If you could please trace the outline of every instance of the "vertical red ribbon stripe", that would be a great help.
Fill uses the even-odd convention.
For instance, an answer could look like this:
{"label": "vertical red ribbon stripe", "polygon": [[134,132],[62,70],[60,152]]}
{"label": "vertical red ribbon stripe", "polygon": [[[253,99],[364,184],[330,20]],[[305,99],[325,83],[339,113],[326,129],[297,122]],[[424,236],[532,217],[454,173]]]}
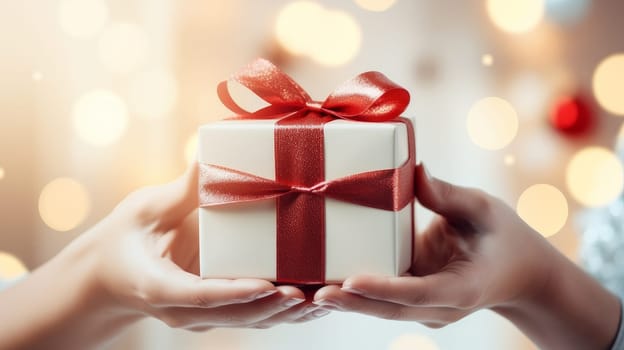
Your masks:
{"label": "vertical red ribbon stripe", "polygon": [[[325,282],[325,197],[298,191],[276,198],[277,242],[277,280],[281,282],[314,284]],[[324,139],[323,125],[333,119],[315,112],[307,112],[279,120],[275,128],[275,167],[276,181],[298,187],[311,187],[325,180]]]}

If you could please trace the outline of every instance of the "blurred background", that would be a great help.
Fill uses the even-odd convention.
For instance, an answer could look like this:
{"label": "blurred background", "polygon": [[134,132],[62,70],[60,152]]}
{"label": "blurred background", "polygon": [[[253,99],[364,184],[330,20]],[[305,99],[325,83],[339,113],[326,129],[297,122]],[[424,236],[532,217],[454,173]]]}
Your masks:
{"label": "blurred background", "polygon": [[[391,0],[290,1],[112,0],[25,0],[0,2],[0,265],[0,279],[11,280],[39,266],[110,211],[131,189],[175,179],[194,158],[197,126],[231,115],[216,98],[216,84],[256,57],[267,57],[294,77],[315,99],[323,99],[336,85],[364,71],[379,70],[410,91],[413,101],[405,114],[416,121],[417,154],[433,175],[462,185],[479,187],[502,198],[518,211],[519,215],[568,257],[581,263],[579,251],[587,252],[583,260],[598,270],[611,258],[597,260],[590,257],[620,241],[617,228],[589,231],[590,239],[582,238],[588,213],[600,213],[620,222],[621,206],[615,208],[623,188],[622,164],[616,147],[624,114],[624,2],[617,0],[449,0],[427,1]],[[112,344],[113,349],[366,349],[534,349],[533,345],[508,322],[489,311],[482,311],[441,330],[431,330],[417,324],[379,320],[359,315],[334,313],[318,321],[300,325],[284,325],[268,330],[219,330],[198,334],[170,329],[158,321],[146,321],[135,326]],[[419,208],[418,227],[425,227],[431,215]]]}

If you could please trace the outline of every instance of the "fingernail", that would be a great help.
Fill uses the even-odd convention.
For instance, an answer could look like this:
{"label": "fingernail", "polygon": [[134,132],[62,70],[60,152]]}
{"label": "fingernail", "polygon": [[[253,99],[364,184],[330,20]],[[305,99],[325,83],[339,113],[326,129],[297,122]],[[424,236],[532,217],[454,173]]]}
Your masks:
{"label": "fingernail", "polygon": [[312,316],[316,318],[319,318],[327,315],[331,312],[329,310],[323,309],[319,309],[317,310],[312,312]]}
{"label": "fingernail", "polygon": [[421,163],[421,165],[426,176],[429,181],[433,178],[432,177],[430,173],[424,163]]}
{"label": "fingernail", "polygon": [[305,299],[299,298],[291,298],[289,299],[283,303],[284,306],[289,308],[299,304],[305,301]]}
{"label": "fingernail", "polygon": [[342,291],[353,294],[362,295],[365,293],[361,290],[347,286],[346,287],[342,287],[341,290]]}
{"label": "fingernail", "polygon": [[253,297],[254,300],[263,298],[274,294],[278,292],[278,290],[276,289],[272,290],[270,290],[262,292],[261,292],[257,294]]}
{"label": "fingernail", "polygon": [[338,308],[339,306],[339,304],[334,301],[325,299],[320,299],[322,300],[314,301],[313,300],[313,304],[320,306],[327,307],[333,307]]}

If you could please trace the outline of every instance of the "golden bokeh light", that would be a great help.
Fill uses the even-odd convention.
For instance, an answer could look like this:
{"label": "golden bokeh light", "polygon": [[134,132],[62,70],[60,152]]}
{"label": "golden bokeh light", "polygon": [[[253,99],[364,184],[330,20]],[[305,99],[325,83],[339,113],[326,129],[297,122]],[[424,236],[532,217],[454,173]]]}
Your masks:
{"label": "golden bokeh light", "polygon": [[39,199],[39,212],[42,219],[46,225],[55,230],[63,232],[71,230],[77,227],[85,219],[89,212],[90,208],[90,202],[88,193],[85,187],[78,182],[70,178],[57,178],[48,183],[41,192]]}
{"label": "golden bokeh light", "polygon": [[186,161],[189,165],[196,161],[197,159],[198,137],[198,136],[197,132],[190,136],[186,142],[184,150],[184,156]]}
{"label": "golden bokeh light", "polygon": [[529,31],[537,26],[543,17],[545,10],[544,0],[487,0],[486,6],[488,15],[494,24],[499,28],[507,32],[514,33],[520,33]]}
{"label": "golden bokeh light", "polygon": [[321,13],[319,20],[323,24],[317,27],[317,34],[314,38],[309,53],[312,59],[321,64],[329,66],[335,66],[347,63],[354,58],[360,49],[361,41],[361,31],[357,22],[349,13],[336,10],[328,10]]}
{"label": "golden bokeh light", "polygon": [[278,43],[287,51],[296,55],[306,55],[321,64],[332,66],[343,64],[353,59],[360,49],[361,41],[361,29],[355,19],[346,12],[335,10],[329,10],[314,2],[306,1],[296,1],[285,6],[278,14],[275,29],[275,33]]}
{"label": "golden bokeh light", "polygon": [[58,9],[58,20],[63,31],[69,36],[77,38],[89,38],[97,35],[108,21],[109,11],[106,2],[102,0],[61,0]]}
{"label": "golden bokeh light", "polygon": [[5,175],[5,171],[4,168],[0,167],[0,180],[4,179]]}
{"label": "golden bokeh light", "polygon": [[566,171],[566,183],[569,191],[576,201],[588,207],[599,207],[608,204],[617,198],[621,194],[624,183],[624,173],[621,162],[614,153],[606,148],[591,146],[578,151],[572,158],[568,164]]}
{"label": "golden bokeh light", "polygon": [[31,75],[31,78],[36,82],[40,82],[43,78],[43,74],[41,72],[37,71],[33,71]]}
{"label": "golden bokeh light", "polygon": [[403,334],[392,341],[388,349],[389,350],[416,350],[414,349],[423,350],[438,350],[439,348],[434,340],[424,335],[416,334]]}
{"label": "golden bokeh light", "polygon": [[467,127],[468,133],[472,141],[477,145],[485,149],[492,150],[500,149],[506,146],[515,138],[518,128],[518,117],[516,112],[509,102],[497,97],[487,97],[476,102],[471,108],[468,114],[467,121]]}
{"label": "golden bokeh light", "polygon": [[357,5],[366,10],[376,12],[381,12],[385,11],[391,7],[395,4],[396,0],[354,0]]}
{"label": "golden bokeh light", "polygon": [[511,166],[515,164],[516,163],[516,159],[514,155],[510,154],[506,154],[504,158],[504,164],[508,166]]}
{"label": "golden bokeh light", "polygon": [[493,65],[494,61],[494,59],[492,55],[488,54],[484,54],[481,59],[482,65],[486,66],[488,67]]}
{"label": "golden bokeh light", "polygon": [[73,110],[73,119],[74,129],[78,136],[84,141],[92,145],[100,147],[109,145],[119,139],[126,129],[127,121],[127,109],[123,100],[111,91],[105,90],[95,90],[82,95],[75,104]]}
{"label": "golden bokeh light", "polygon": [[310,1],[296,1],[290,3],[281,9],[277,16],[275,27],[275,32],[277,40],[282,47],[289,52],[296,55],[302,55],[307,54],[311,51],[310,42],[314,41],[318,25],[316,20],[324,10],[318,3]]}
{"label": "golden bokeh light", "polygon": [[129,104],[139,117],[147,119],[160,119],[170,115],[176,103],[178,90],[176,80],[170,71],[163,69],[156,69],[142,72],[136,75],[130,85]]}
{"label": "golden bokeh light", "polygon": [[112,23],[104,29],[99,41],[98,53],[100,61],[109,71],[117,73],[127,73],[132,71],[141,63],[145,60],[147,53],[147,35],[141,27],[132,23]]}
{"label": "golden bokeh light", "polygon": [[568,204],[566,199],[562,192],[554,186],[547,184],[536,184],[526,189],[518,199],[516,209],[518,214],[528,225],[547,238],[559,232],[566,222],[568,217]]}
{"label": "golden bokeh light", "polygon": [[609,112],[620,116],[624,116],[624,53],[618,53],[610,56],[604,59],[597,67],[594,72],[592,82],[594,95],[601,106]]}
{"label": "golden bokeh light", "polygon": [[22,261],[15,256],[11,254],[6,252],[0,251],[0,280],[11,280],[19,277],[27,273],[29,271],[22,262]]}

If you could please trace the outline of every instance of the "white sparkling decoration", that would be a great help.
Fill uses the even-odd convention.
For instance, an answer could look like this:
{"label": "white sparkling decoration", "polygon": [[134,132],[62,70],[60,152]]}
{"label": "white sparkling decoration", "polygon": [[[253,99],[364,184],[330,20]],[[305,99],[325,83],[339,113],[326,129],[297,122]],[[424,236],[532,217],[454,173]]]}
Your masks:
{"label": "white sparkling decoration", "polygon": [[621,253],[624,251],[624,198],[620,197],[605,208],[595,209],[584,214],[581,220],[583,228],[580,252],[581,260],[585,268],[601,282],[606,287],[624,299],[624,254]]}
{"label": "white sparkling decoration", "polygon": [[[582,229],[580,248],[580,254],[581,260],[586,270],[596,277],[602,284],[620,297],[624,299],[624,254],[621,254],[624,250],[624,198],[621,194],[618,198],[605,207],[586,211],[581,217],[580,221]],[[616,143],[615,153],[619,156],[620,161],[624,160],[624,129],[621,130]]]}

